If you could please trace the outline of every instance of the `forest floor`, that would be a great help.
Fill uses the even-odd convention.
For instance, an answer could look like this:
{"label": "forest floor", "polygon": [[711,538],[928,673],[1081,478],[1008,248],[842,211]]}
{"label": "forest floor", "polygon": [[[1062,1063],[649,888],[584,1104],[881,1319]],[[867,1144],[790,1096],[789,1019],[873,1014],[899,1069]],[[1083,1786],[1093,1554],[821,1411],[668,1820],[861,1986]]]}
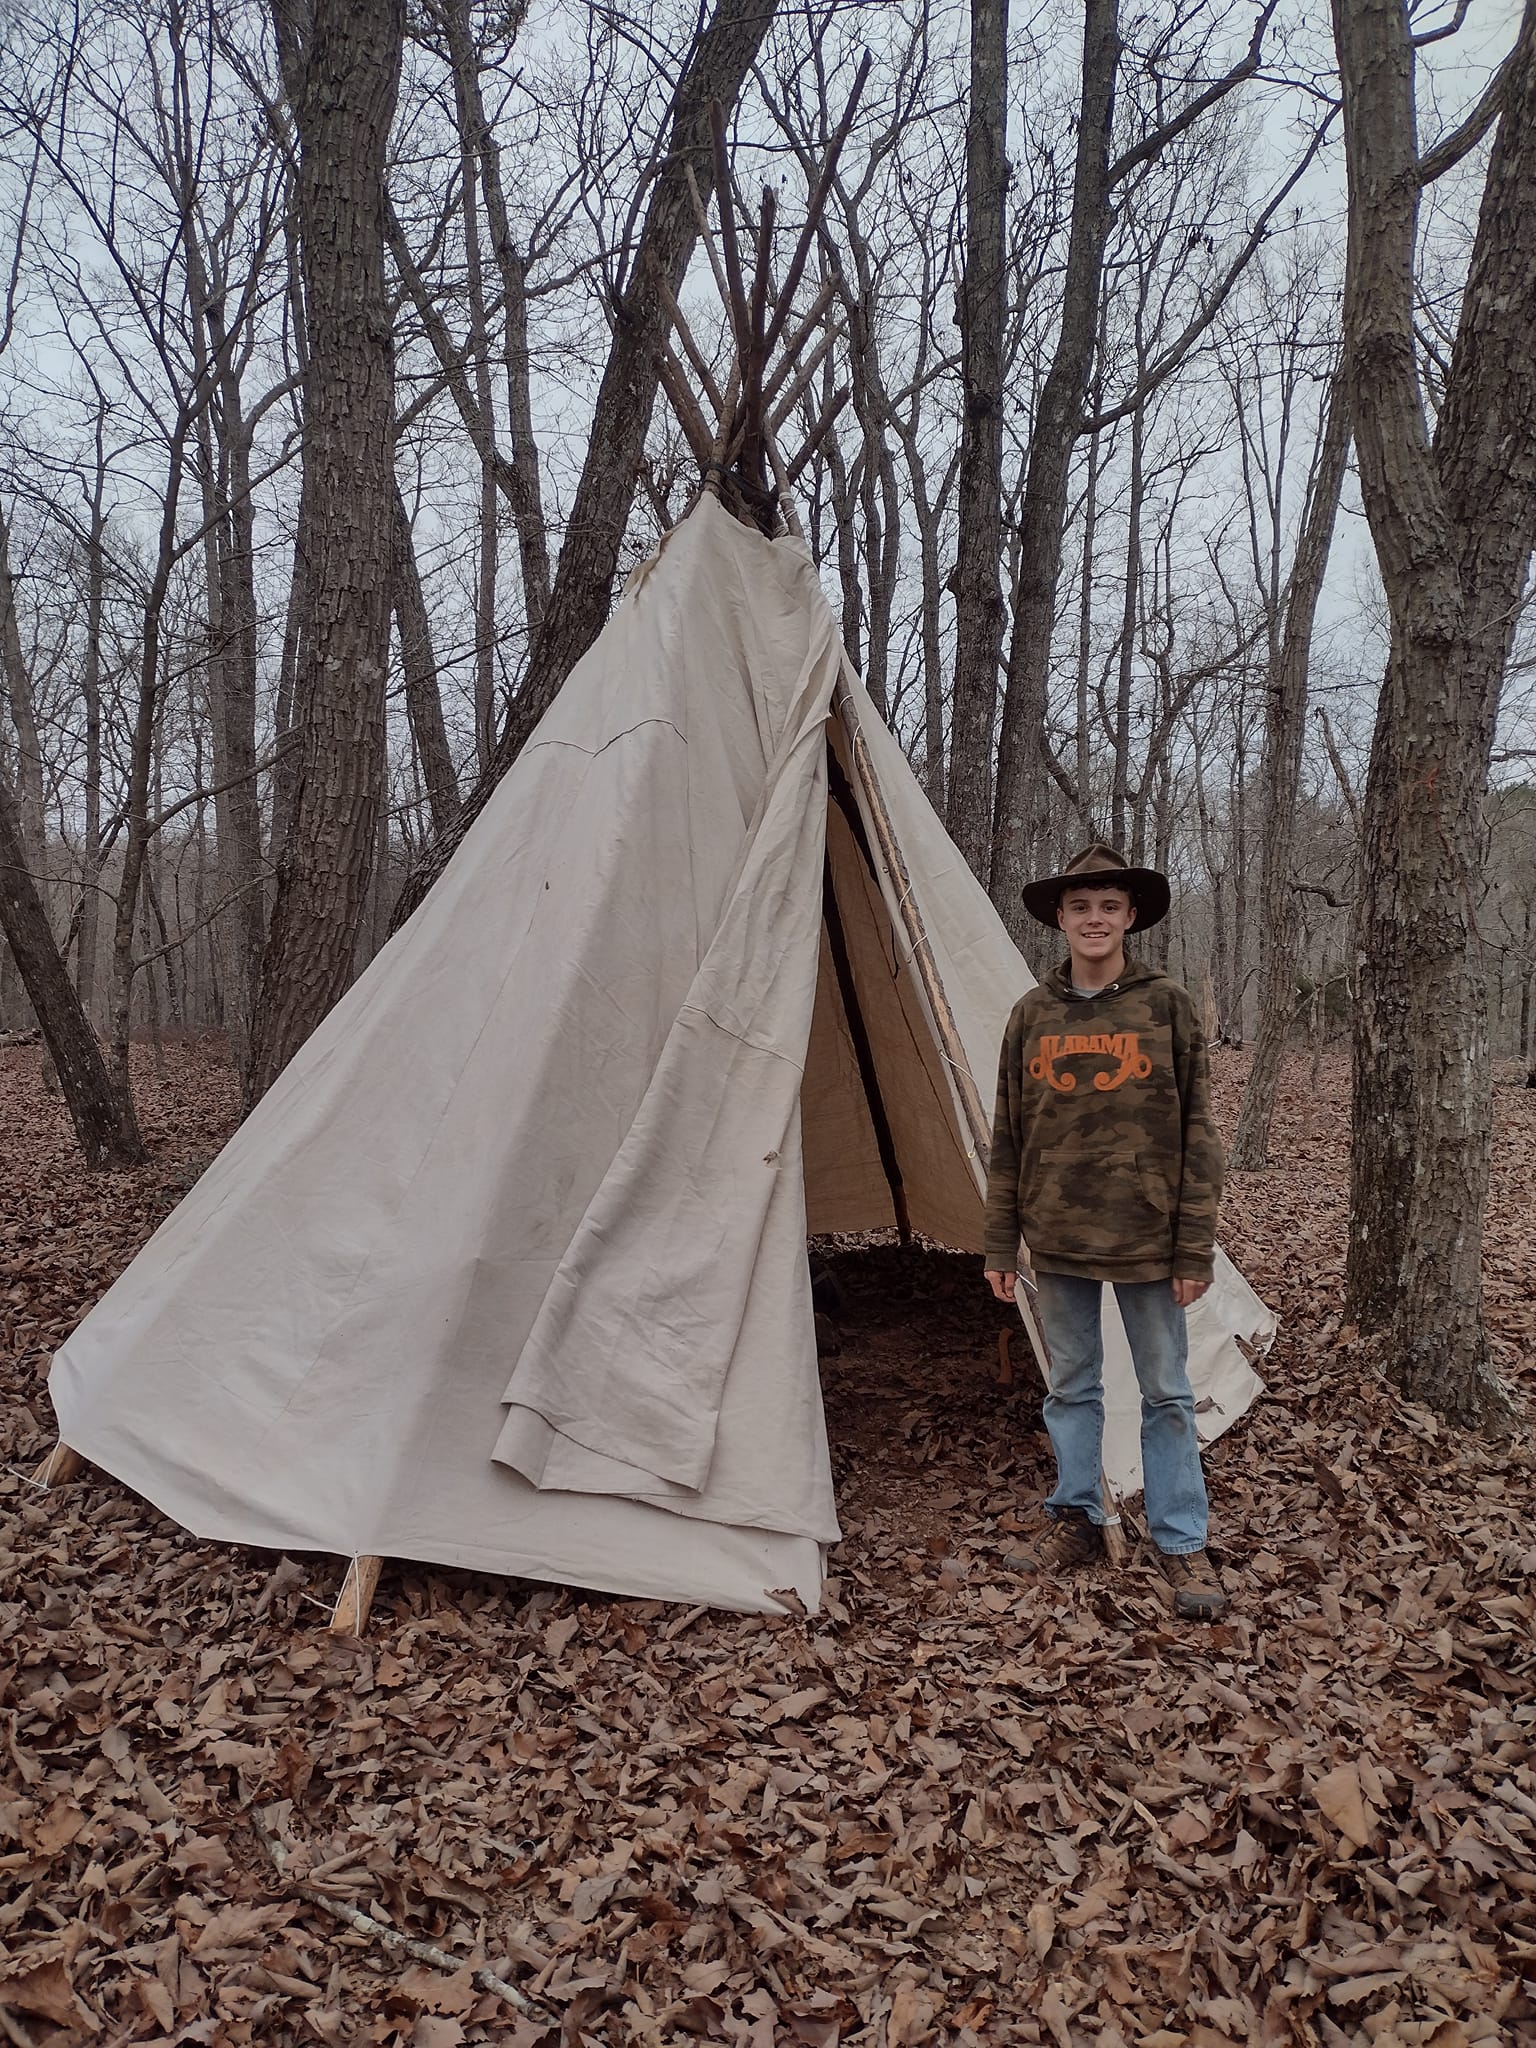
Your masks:
{"label": "forest floor", "polygon": [[[1536,2041],[1536,1479],[1529,1426],[1499,1445],[1449,1431],[1369,1375],[1339,1313],[1345,1213],[1347,1062],[1287,1072],[1271,1173],[1235,1177],[1223,1214],[1226,1247],[1283,1319],[1261,1403],[1208,1456],[1217,1550],[1234,1601],[1220,1626],[1176,1623],[1146,1558],[1035,1588],[1001,1570],[1000,1555],[1033,1518],[1048,1470],[1035,1390],[994,1385],[1001,1311],[982,1291],[975,1259],[874,1247],[843,1253],[845,1350],[824,1369],[844,1529],[826,1610],[812,1620],[731,1616],[387,1565],[365,1642],[323,1633],[340,1566],[201,1544],[99,1472],[45,1495],[25,1475],[51,1440],[47,1356],[203,1167],[231,1125],[234,1086],[208,1050],[188,1046],[136,1074],[154,1163],[135,1175],[86,1177],[30,1048],[0,1054],[0,2041],[43,2043],[598,2043],[1055,2044],[1060,2048],[1310,2042],[1397,2048]],[[1486,1276],[1499,1362],[1529,1419],[1536,1390],[1536,1093],[1501,1086]],[[447,1973],[345,1924],[348,1906],[450,1953]],[[1220,1053],[1217,1093],[1229,1129],[1244,1059]],[[524,2016],[473,1972],[487,1966],[535,2006]]]}

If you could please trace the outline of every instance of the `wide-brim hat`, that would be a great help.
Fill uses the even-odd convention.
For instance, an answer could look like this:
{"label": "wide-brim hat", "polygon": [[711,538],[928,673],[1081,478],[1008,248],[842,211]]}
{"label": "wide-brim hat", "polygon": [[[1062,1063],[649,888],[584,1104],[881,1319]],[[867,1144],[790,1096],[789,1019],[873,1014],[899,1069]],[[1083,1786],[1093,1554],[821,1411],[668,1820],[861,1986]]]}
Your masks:
{"label": "wide-brim hat", "polygon": [[1167,914],[1172,896],[1166,875],[1154,869],[1130,865],[1118,851],[1102,843],[1096,843],[1077,855],[1062,872],[1032,881],[1021,891],[1024,905],[1038,922],[1057,930],[1060,895],[1069,886],[1118,887],[1130,893],[1137,909],[1134,929],[1140,931],[1159,923]]}

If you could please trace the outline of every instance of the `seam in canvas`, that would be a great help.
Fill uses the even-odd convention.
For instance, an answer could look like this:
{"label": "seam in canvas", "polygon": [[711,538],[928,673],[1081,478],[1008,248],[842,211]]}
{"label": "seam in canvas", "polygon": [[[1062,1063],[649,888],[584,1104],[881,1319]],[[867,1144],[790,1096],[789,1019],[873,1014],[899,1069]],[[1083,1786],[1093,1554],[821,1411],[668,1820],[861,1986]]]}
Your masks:
{"label": "seam in canvas", "polygon": [[788,1054],[777,1048],[733,1030],[723,1024],[704,1005],[685,1003],[679,1011],[679,1017],[691,1013],[702,1018],[718,1031],[751,1050],[757,1051],[779,1060],[803,1075],[805,1070],[804,1063],[790,1058]]}
{"label": "seam in canvas", "polygon": [[595,759],[615,744],[647,726],[660,725],[670,729],[687,746],[687,737],[671,720],[659,718],[642,719],[634,725],[613,735],[598,748],[589,749],[572,740],[552,738],[528,745],[523,751],[524,755],[550,747],[563,747],[583,753],[588,759]]}

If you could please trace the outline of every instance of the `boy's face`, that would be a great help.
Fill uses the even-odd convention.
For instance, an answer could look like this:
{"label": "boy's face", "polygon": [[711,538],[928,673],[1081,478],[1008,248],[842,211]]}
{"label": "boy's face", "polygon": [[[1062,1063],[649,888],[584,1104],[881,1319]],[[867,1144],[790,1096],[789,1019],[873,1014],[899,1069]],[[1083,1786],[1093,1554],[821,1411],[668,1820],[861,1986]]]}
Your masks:
{"label": "boy's face", "polygon": [[1125,934],[1135,922],[1135,907],[1128,892],[1117,887],[1100,886],[1088,888],[1068,888],[1062,892],[1058,905],[1058,919],[1074,958],[1096,964],[1111,960],[1122,950]]}

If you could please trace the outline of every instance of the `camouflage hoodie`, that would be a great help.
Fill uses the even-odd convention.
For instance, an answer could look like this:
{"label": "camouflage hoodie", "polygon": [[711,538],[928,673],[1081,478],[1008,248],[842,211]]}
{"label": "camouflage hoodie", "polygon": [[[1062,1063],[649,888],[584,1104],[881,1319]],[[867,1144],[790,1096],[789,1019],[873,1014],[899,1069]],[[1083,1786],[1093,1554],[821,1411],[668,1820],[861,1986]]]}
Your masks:
{"label": "camouflage hoodie", "polygon": [[989,1268],[1013,1269],[1022,1235],[1036,1270],[1106,1280],[1147,1281],[1177,1277],[1211,1279],[1223,1159],[1211,1111],[1205,1043],[1189,993],[1162,973],[1131,961],[1120,979],[1088,998],[1074,994],[1067,961],[1021,999],[1010,1016],[1002,1049],[990,1161],[985,1244]]}

